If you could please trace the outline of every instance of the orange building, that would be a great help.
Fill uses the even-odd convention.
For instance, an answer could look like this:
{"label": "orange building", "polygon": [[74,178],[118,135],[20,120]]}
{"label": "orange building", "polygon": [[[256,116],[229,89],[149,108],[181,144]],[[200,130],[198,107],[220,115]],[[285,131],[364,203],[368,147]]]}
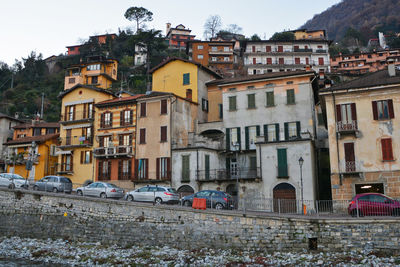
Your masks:
{"label": "orange building", "polygon": [[167,23],[166,32],[166,38],[168,41],[169,48],[182,49],[186,49],[187,43],[188,41],[193,40],[194,40],[195,36],[196,35],[190,35],[191,31],[191,30],[185,27],[184,25],[180,24],[174,28],[171,28],[171,23]]}
{"label": "orange building", "polygon": [[190,41],[188,43],[187,52],[190,59],[212,69],[217,72],[225,76],[233,76],[233,65],[235,60],[234,55],[234,50],[235,42],[231,41]]}
{"label": "orange building", "polygon": [[395,49],[387,50],[389,49],[382,51],[377,51],[365,53],[361,53],[345,55],[332,56],[330,59],[331,71],[332,73],[355,74],[361,74],[378,71],[386,68],[388,64],[388,60],[392,59],[396,65],[400,66],[400,49]]}
{"label": "orange building", "polygon": [[98,146],[94,148],[94,156],[96,160],[96,180],[101,181],[110,181],[124,188],[132,187],[132,181],[134,177],[135,162],[136,118],[136,99],[142,95],[117,98],[100,102],[95,105],[99,114],[100,118],[95,126],[97,130],[96,138],[98,141]]}
{"label": "orange building", "polygon": [[[115,34],[105,34],[101,35],[97,35],[91,36],[90,35],[89,40],[94,40],[98,42],[100,44],[105,44],[107,40],[107,38],[111,38],[109,39],[113,40],[118,36]],[[67,55],[78,55],[80,54],[80,50],[79,49],[84,45],[75,45],[71,46],[67,46]]]}

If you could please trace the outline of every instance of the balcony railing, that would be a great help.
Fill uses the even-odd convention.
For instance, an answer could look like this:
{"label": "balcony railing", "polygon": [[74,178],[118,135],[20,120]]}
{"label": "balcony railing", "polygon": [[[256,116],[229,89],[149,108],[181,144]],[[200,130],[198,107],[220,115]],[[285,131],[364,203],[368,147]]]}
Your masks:
{"label": "balcony railing", "polygon": [[61,116],[60,123],[65,124],[83,121],[91,121],[94,119],[94,115],[95,115],[94,111],[90,112],[86,111],[87,112],[81,111],[77,112],[71,112],[63,113]]}
{"label": "balcony railing", "polygon": [[133,181],[135,182],[150,183],[154,182],[155,183],[161,181],[170,181],[171,179],[171,171],[164,171],[162,172],[160,171],[157,176],[157,172],[144,172],[136,171],[135,176],[134,174]]}
{"label": "balcony railing", "polygon": [[354,132],[358,130],[357,122],[358,121],[354,120],[350,122],[345,122],[341,121],[337,122],[337,132],[341,132],[339,133],[346,132]]}
{"label": "balcony railing", "polygon": [[310,53],[314,51],[313,50],[308,48],[294,48],[294,52],[306,52]]}
{"label": "balcony railing", "polygon": [[63,147],[85,147],[92,146],[93,142],[91,141],[93,141],[91,136],[72,136],[68,137],[69,136],[61,138],[60,146]]}
{"label": "balcony railing", "polygon": [[73,173],[73,164],[71,163],[59,163],[56,165],[57,173],[62,174]]}
{"label": "balcony railing", "polygon": [[133,152],[133,150],[131,146],[115,146],[111,147],[102,147],[96,148],[94,149],[94,153],[95,157],[108,157],[127,156],[131,156]]}
{"label": "balcony railing", "polygon": [[318,49],[314,52],[319,53],[327,53],[327,50],[323,49]]}
{"label": "balcony railing", "polygon": [[360,162],[356,161],[348,161],[342,160],[340,166],[341,167],[340,172],[346,174],[351,174],[358,173],[362,172],[362,170]]}
{"label": "balcony railing", "polygon": [[196,172],[196,180],[201,182],[214,181],[226,181],[240,179],[256,179],[261,177],[260,168],[258,167],[256,168],[248,168],[226,169],[216,169],[204,170],[200,170]]}

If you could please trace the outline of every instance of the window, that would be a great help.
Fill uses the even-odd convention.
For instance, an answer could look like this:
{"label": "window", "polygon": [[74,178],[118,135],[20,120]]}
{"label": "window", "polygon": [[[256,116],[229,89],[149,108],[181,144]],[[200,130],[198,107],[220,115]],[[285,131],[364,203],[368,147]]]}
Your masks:
{"label": "window", "polygon": [[274,91],[268,91],[270,92],[266,92],[266,106],[269,107],[276,105],[274,103]]}
{"label": "window", "polygon": [[264,125],[264,134],[265,142],[274,142],[279,141],[279,125],[278,123],[276,124],[272,124]]}
{"label": "window", "polygon": [[223,117],[223,104],[218,104],[219,114],[219,118],[222,119]]}
{"label": "window", "polygon": [[192,98],[192,90],[190,89],[186,89],[186,99],[190,100],[191,102]]}
{"label": "window", "polygon": [[229,111],[235,111],[237,109],[236,104],[236,96],[231,96],[227,99],[229,99]]}
{"label": "window", "polygon": [[278,60],[279,64],[282,64],[280,65],[284,64],[284,58],[279,58]]}
{"label": "window", "polygon": [[231,51],[230,50],[229,47],[224,47],[224,51],[227,52]]}
{"label": "window", "polygon": [[118,180],[127,180],[131,179],[131,160],[119,160],[118,163]]}
{"label": "window", "polygon": [[245,127],[245,133],[246,149],[249,150],[255,150],[256,148],[255,141],[256,143],[256,137],[260,135],[260,130],[259,126],[248,126],[250,127]]}
{"label": "window", "polygon": [[91,64],[93,65],[88,65],[87,68],[88,71],[96,70],[100,70],[100,64]]}
{"label": "window", "polygon": [[300,58],[296,57],[295,60],[295,64],[300,64]]}
{"label": "window", "polygon": [[94,76],[92,77],[91,78],[91,84],[98,84],[98,76]]}
{"label": "window", "polygon": [[390,138],[383,138],[382,140],[381,138],[382,152],[382,159],[385,161],[390,161],[394,159],[393,157],[392,144],[392,139]]}
{"label": "window", "polygon": [[356,104],[354,103],[350,103],[348,104],[340,104],[336,105],[337,129],[339,130],[337,131],[356,130],[357,128],[357,121],[356,108]]}
{"label": "window", "polygon": [[182,181],[190,181],[190,155],[182,155],[182,178],[181,176]]}
{"label": "window", "polygon": [[211,46],[211,51],[215,51],[213,52],[218,51],[218,48],[213,46],[212,48]]}
{"label": "window", "polygon": [[107,113],[103,113],[102,116],[101,121],[102,119],[102,124],[101,128],[112,127],[112,113],[110,112],[105,112]]}
{"label": "window", "polygon": [[287,91],[286,89],[287,97],[287,104],[295,104],[295,93],[294,89],[288,89]]}
{"label": "window", "polygon": [[100,136],[99,142],[100,147],[109,147],[112,142],[112,136],[102,136],[101,138]]}
{"label": "window", "polygon": [[83,118],[86,119],[92,119],[93,117],[93,103],[85,103],[87,104],[83,104]]}
{"label": "window", "polygon": [[119,140],[119,146],[131,146],[132,144],[132,134],[121,134],[118,136]]}
{"label": "window", "polygon": [[131,125],[133,124],[133,111],[131,110],[124,110],[120,112],[120,126]]}
{"label": "window", "polygon": [[217,57],[213,57],[210,59],[214,62],[218,61],[218,58]]}
{"label": "window", "polygon": [[33,131],[33,136],[40,136],[41,134],[41,132],[42,128],[34,128]]}
{"label": "window", "polygon": [[372,101],[373,115],[374,120],[379,120],[390,119],[394,118],[394,114],[393,103],[392,99],[388,99],[390,100]]}
{"label": "window", "polygon": [[148,159],[140,159],[138,160],[137,161],[137,175],[138,179],[147,179],[148,177]]}
{"label": "window", "polygon": [[65,113],[64,120],[67,121],[71,121],[75,120],[75,106],[73,105],[69,106],[66,106],[65,109]]}
{"label": "window", "polygon": [[318,58],[318,64],[320,65],[324,65],[324,58],[320,58],[322,57]]}
{"label": "window", "polygon": [[247,95],[248,101],[248,109],[252,109],[256,108],[255,101],[255,94],[249,94]]}
{"label": "window", "polygon": [[71,84],[75,83],[75,78],[69,78],[68,81],[69,84]]}
{"label": "window", "polygon": [[167,101],[168,100],[164,99],[160,101],[161,114],[167,114]]}
{"label": "window", "polygon": [[92,128],[90,127],[86,127],[82,128],[82,142],[89,141],[91,141],[92,135]]}
{"label": "window", "polygon": [[163,180],[168,179],[171,177],[170,174],[170,158],[166,157],[161,157],[163,158],[157,158],[156,161],[157,161],[156,164],[157,171],[155,172],[157,173],[156,176],[157,179],[161,179]]}
{"label": "window", "polygon": [[64,154],[61,159],[61,171],[64,172],[69,172],[73,170],[73,164],[72,155]]}
{"label": "window", "polygon": [[160,142],[167,142],[167,126],[161,126],[160,131]]}
{"label": "window", "polygon": [[208,112],[208,100],[203,98],[202,101],[202,110],[206,112]]}
{"label": "window", "polygon": [[92,163],[92,151],[81,151],[81,156],[80,163],[83,164],[88,164]]}
{"label": "window", "polygon": [[226,144],[227,150],[234,151],[240,150],[241,145],[240,138],[240,127],[235,127],[237,128],[227,128],[226,131]]}
{"label": "window", "polygon": [[141,103],[140,106],[140,117],[146,117],[146,103],[144,102],[145,103]]}
{"label": "window", "polygon": [[267,58],[266,61],[267,65],[271,65],[272,63],[272,58]]}
{"label": "window", "polygon": [[300,136],[301,131],[300,126],[300,122],[298,121],[296,122],[290,122],[284,123],[285,131],[285,140],[291,140],[299,138],[301,138],[301,134]]}
{"label": "window", "polygon": [[187,85],[190,84],[190,73],[187,73],[183,74],[183,85]]}
{"label": "window", "polygon": [[278,177],[282,177],[284,178],[288,177],[288,173],[287,158],[287,149],[285,148],[281,149],[277,149],[278,168]]}
{"label": "window", "polygon": [[283,52],[283,46],[278,46],[277,52]]}
{"label": "window", "polygon": [[226,62],[231,60],[230,59],[229,57],[224,57],[224,61]]}
{"label": "window", "polygon": [[348,172],[355,172],[356,170],[355,156],[354,149],[354,143],[346,143],[344,144],[345,158],[345,171]]}
{"label": "window", "polygon": [[250,174],[254,176],[255,177],[256,177],[257,163],[257,157],[253,156],[251,156],[249,157],[250,167]]}
{"label": "window", "polygon": [[142,129],[140,129],[140,133],[139,142],[141,144],[145,144],[146,142],[146,129],[144,128]]}
{"label": "window", "polygon": [[200,54],[198,55],[197,56],[198,59],[203,59],[203,55]]}
{"label": "window", "polygon": [[203,48],[203,45],[199,45],[196,47],[200,50],[204,49]]}
{"label": "window", "polygon": [[266,52],[271,52],[271,46],[266,46]]}
{"label": "window", "polygon": [[317,116],[318,120],[318,124],[319,126],[323,126],[324,124],[324,122],[323,113],[318,113]]}

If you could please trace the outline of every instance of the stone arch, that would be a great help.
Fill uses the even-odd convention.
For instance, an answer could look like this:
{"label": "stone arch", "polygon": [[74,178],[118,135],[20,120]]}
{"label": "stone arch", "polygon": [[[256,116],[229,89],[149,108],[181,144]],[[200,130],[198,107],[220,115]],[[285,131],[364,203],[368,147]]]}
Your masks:
{"label": "stone arch", "polygon": [[194,193],[194,189],[191,186],[187,185],[183,185],[179,187],[177,191],[180,195],[182,197],[193,194]]}
{"label": "stone arch", "polygon": [[287,213],[296,213],[297,209],[296,194],[296,190],[294,186],[288,183],[284,182],[276,185],[273,189],[273,194],[274,212]]}

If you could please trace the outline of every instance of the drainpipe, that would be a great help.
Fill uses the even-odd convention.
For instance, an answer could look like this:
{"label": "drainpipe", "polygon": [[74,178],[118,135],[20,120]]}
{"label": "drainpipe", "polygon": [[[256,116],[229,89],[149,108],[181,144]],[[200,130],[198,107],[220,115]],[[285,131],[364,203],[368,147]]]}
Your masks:
{"label": "drainpipe", "polygon": [[169,116],[170,114],[170,133],[169,137],[170,149],[170,157],[171,171],[170,178],[171,178],[169,182],[170,182],[170,187],[172,187],[172,145],[173,123],[173,118],[172,113],[173,105],[177,100],[177,98],[174,99],[173,97],[169,98],[174,100],[173,101],[171,100]]}
{"label": "drainpipe", "polygon": [[340,184],[341,185],[343,184],[340,170],[339,146],[338,141],[337,124],[336,104],[335,96],[333,92],[333,90],[331,90],[331,92],[333,100],[333,110],[335,121],[335,134],[336,146],[337,154],[338,172]]}
{"label": "drainpipe", "polygon": [[198,176],[199,168],[199,162],[198,157],[199,159],[199,152],[197,147],[196,152],[196,166],[197,164],[196,169],[196,180],[199,181],[199,176],[198,178],[199,174]]}

